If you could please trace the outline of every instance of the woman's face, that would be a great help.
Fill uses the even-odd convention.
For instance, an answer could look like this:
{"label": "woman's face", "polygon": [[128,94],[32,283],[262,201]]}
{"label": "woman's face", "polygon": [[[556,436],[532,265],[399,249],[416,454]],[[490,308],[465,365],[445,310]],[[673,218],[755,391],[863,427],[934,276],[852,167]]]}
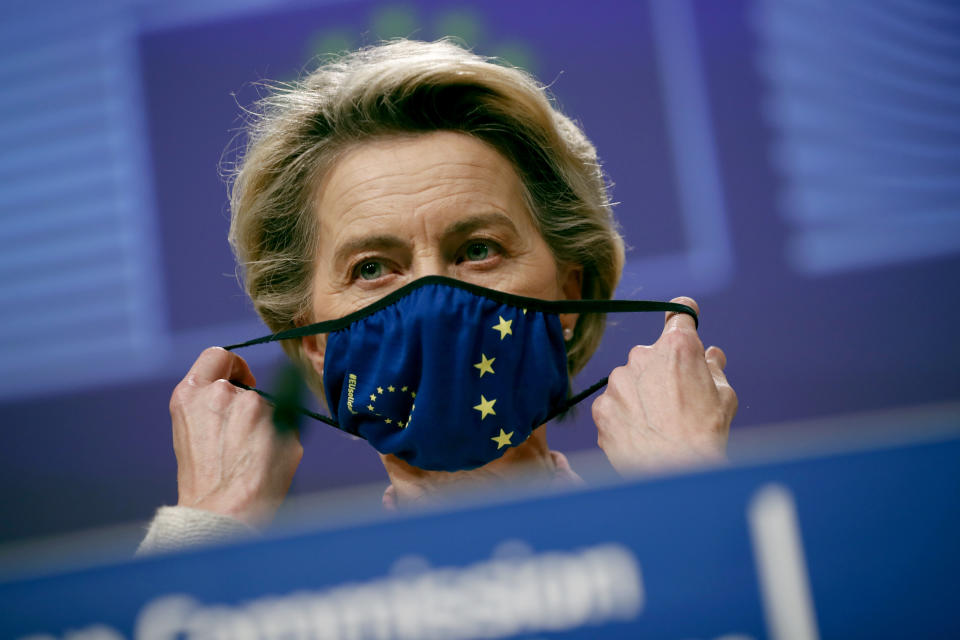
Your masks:
{"label": "woman's face", "polygon": [[548,299],[579,298],[580,269],[560,268],[535,226],[522,196],[521,182],[510,162],[485,143],[459,132],[435,132],[411,137],[398,137],[369,142],[349,150],[325,176],[318,204],[319,242],[312,287],[312,322],[338,318],[367,305],[407,283],[428,275],[441,275],[524,296]]}

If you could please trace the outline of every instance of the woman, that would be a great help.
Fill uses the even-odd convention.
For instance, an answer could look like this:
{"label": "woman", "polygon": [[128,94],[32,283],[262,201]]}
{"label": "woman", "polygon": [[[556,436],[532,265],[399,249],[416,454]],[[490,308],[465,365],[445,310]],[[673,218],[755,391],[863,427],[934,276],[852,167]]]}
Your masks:
{"label": "woman", "polygon": [[[273,332],[346,316],[425,276],[443,276],[507,293],[548,300],[606,299],[612,296],[623,265],[623,251],[595,150],[576,125],[553,108],[542,87],[522,71],[494,64],[447,42],[398,41],[350,54],[321,67],[298,85],[266,97],[232,187],[230,239],[256,309]],[[243,358],[215,347],[204,352],[174,391],[170,404],[178,469],[179,506],[160,510],[141,549],[176,547],[268,524],[284,497],[303,453],[296,436],[276,432],[269,407],[259,396],[232,383],[256,384]],[[592,403],[600,447],[620,473],[722,459],[737,398],[724,377],[725,355],[716,346],[704,351],[691,316],[668,313],[663,334],[654,345],[634,347],[625,365],[612,371],[607,389]],[[544,427],[517,443],[501,430],[494,459],[476,468],[452,472],[418,468],[393,453],[380,454],[391,483],[383,499],[389,507],[425,500],[453,486],[492,483],[532,474],[568,482],[578,480],[562,455],[548,449]],[[568,373],[579,372],[597,347],[604,327],[601,314],[560,314]],[[291,358],[302,366],[315,393],[323,395],[327,337],[309,335],[282,343]],[[475,408],[483,419],[496,410],[485,397]],[[493,361],[485,355],[476,365],[481,377]],[[696,308],[687,297],[675,300]]]}

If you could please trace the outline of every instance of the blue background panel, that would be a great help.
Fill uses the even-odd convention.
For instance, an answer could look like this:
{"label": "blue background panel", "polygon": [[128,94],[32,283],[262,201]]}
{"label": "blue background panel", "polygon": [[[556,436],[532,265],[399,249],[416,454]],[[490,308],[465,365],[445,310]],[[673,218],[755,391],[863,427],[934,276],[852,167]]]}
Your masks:
{"label": "blue background panel", "polygon": [[[922,415],[933,404],[960,415],[960,344],[954,329],[960,265],[956,187],[960,156],[956,112],[960,11],[955,3],[931,0],[843,3],[778,0],[600,2],[428,2],[248,0],[73,2],[49,1],[11,4],[0,27],[0,220],[0,422],[4,445],[0,451],[0,542],[148,517],[156,506],[177,499],[167,408],[170,391],[203,347],[240,341],[265,332],[236,282],[227,243],[227,192],[218,167],[236,157],[243,108],[256,99],[260,80],[290,80],[309,68],[316,55],[402,34],[426,39],[455,35],[485,54],[502,56],[535,72],[594,141],[613,182],[616,210],[631,248],[619,298],[696,297],[702,309],[701,337],[728,353],[727,373],[741,400],[731,442],[747,427],[767,428],[856,414]],[[318,424],[304,430],[305,457],[291,490],[295,494],[385,480],[371,449]],[[614,318],[599,352],[574,385],[583,388],[624,362],[631,346],[657,340],[661,319]],[[573,420],[549,427],[551,447],[571,453],[595,448],[596,434],[586,405]],[[243,354],[268,389],[280,351],[266,347]]]}

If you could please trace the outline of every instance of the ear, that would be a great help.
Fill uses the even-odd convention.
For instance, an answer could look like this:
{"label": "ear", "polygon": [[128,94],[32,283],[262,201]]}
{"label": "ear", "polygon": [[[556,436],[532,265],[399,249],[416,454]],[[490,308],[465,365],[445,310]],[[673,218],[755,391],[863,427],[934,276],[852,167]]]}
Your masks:
{"label": "ear", "polygon": [[560,284],[564,295],[564,299],[571,300],[578,300],[582,298],[582,287],[583,269],[581,265],[574,264],[565,266],[561,270]]}
{"label": "ear", "polygon": [[[575,264],[569,264],[561,267],[560,278],[560,284],[564,300],[580,300],[582,297],[583,275],[583,269],[581,265]],[[580,314],[559,314],[562,326],[566,329],[574,331]]]}
{"label": "ear", "polygon": [[326,337],[325,335],[309,335],[301,338],[301,344],[302,350],[314,370],[322,378],[324,366],[324,360]]}

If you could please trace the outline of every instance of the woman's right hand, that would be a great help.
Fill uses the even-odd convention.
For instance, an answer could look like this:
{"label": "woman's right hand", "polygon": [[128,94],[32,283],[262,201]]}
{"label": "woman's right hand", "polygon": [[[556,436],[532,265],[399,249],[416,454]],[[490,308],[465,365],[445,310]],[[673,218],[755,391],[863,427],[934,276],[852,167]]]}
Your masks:
{"label": "woman's right hand", "polygon": [[185,377],[174,389],[170,403],[174,448],[178,465],[178,505],[208,510],[233,517],[251,526],[265,525],[271,520],[285,497],[302,456],[298,433],[280,433],[272,423],[272,407],[255,392],[235,387],[230,380],[253,386],[257,383],[245,361],[240,357],[219,347],[210,347],[201,354]]}

